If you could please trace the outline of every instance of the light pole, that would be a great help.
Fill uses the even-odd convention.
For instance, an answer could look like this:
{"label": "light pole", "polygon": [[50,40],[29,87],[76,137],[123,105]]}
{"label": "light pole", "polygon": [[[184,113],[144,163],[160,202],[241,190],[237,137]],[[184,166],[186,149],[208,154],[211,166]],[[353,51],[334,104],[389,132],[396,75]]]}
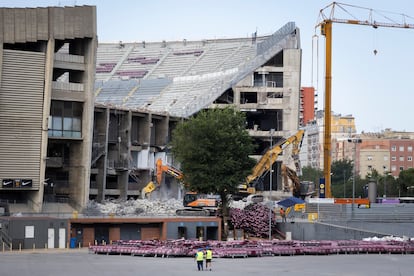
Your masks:
{"label": "light pole", "polygon": [[343,170],[343,198],[347,197],[346,196],[345,181],[345,170]]}
{"label": "light pole", "polygon": [[353,163],[354,168],[353,173],[353,178],[352,195],[352,214],[354,213],[354,209],[355,193],[355,188],[356,170],[356,153],[357,143],[361,143],[363,141],[359,138],[351,138],[347,140],[349,141],[347,142],[354,143],[354,150],[353,157],[354,165]]}
{"label": "light pole", "polygon": [[[269,162],[270,162],[269,166],[270,172],[269,177],[270,175],[269,184],[269,198],[271,203],[272,203],[272,181],[273,175],[272,160],[273,156],[270,156],[270,158]],[[273,239],[272,238],[272,212],[273,204],[271,204],[269,209],[269,240]],[[270,129],[270,149],[272,149],[273,145],[273,135],[275,130],[274,129]]]}
{"label": "light pole", "polygon": [[386,198],[386,176],[387,178],[386,166],[383,166],[384,172],[384,189],[383,198]]}

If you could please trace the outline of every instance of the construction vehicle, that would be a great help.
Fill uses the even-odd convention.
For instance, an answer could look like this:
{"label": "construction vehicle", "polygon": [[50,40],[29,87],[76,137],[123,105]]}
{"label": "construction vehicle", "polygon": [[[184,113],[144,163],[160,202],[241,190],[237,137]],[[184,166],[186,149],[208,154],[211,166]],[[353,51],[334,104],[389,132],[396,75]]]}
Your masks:
{"label": "construction vehicle", "polygon": [[[383,15],[386,12],[382,10],[381,11],[369,8],[361,7],[334,2],[331,3],[331,4],[320,10],[318,22],[315,29],[320,27],[321,33],[325,38],[325,71],[324,122],[324,134],[323,153],[324,163],[325,197],[330,198],[331,196],[331,150],[331,129],[332,113],[331,115],[332,87],[332,24],[335,23],[357,25],[370,26],[376,29],[379,27],[395,28],[410,29],[414,29],[414,24],[408,24],[407,21],[408,16],[404,14],[400,14],[401,18],[400,22]],[[366,19],[359,19],[345,8],[349,8],[358,9],[358,12],[364,11],[368,13]],[[337,8],[353,18],[351,19],[338,18],[335,12],[336,7]],[[374,19],[374,14],[378,14],[381,16],[381,20],[388,20],[388,22],[381,22]],[[387,12],[391,15],[396,13]],[[376,50],[374,50],[374,54],[376,54]]]}
{"label": "construction vehicle", "polygon": [[[176,210],[176,214],[180,216],[208,216],[213,215],[217,213],[218,207],[220,201],[218,196],[212,195],[199,194],[194,192],[186,192],[183,198],[183,204],[184,208]],[[172,166],[167,164],[163,164],[162,159],[157,159],[156,164],[156,168],[155,172],[156,178],[155,184],[152,180],[144,187],[141,194],[143,198],[148,198],[151,194],[155,190],[159,189],[162,183],[164,174],[165,173],[173,177],[179,181],[182,181],[183,177],[182,171]]]}
{"label": "construction vehicle", "polygon": [[183,177],[183,176],[182,172],[178,169],[172,166],[163,164],[162,159],[157,159],[156,164],[156,184],[152,181],[151,181],[142,189],[141,196],[143,198],[148,198],[151,194],[154,191],[160,188],[162,181],[164,172],[171,176],[180,181]]}
{"label": "construction vehicle", "polygon": [[288,146],[292,144],[293,146],[292,155],[294,159],[295,166],[299,171],[300,169],[299,157],[298,154],[300,150],[304,134],[304,130],[299,130],[297,133],[291,136],[286,139],[279,142],[265,153],[258,162],[253,169],[251,174],[247,176],[245,183],[239,185],[239,192],[247,195],[256,193],[256,188],[260,182],[261,183],[276,161],[278,157],[284,150]]}
{"label": "construction vehicle", "polygon": [[211,216],[216,215],[220,204],[220,197],[217,195],[211,195],[201,194],[194,192],[186,192],[183,199],[183,203],[184,209],[179,209],[175,211],[178,216]]}
{"label": "construction vehicle", "polygon": [[[296,171],[283,164],[282,165],[281,170],[281,174],[284,180],[285,185],[284,187],[284,191],[291,191],[293,196],[303,199],[312,195],[315,193],[315,189],[314,184],[312,181],[300,181],[299,177]],[[292,182],[292,187],[288,186],[289,180]]]}

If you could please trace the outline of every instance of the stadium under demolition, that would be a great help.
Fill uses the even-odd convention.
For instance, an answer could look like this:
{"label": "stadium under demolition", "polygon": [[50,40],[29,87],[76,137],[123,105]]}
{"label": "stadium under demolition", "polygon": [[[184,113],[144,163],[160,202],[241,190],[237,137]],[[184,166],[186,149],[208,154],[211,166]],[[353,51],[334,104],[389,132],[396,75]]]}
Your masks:
{"label": "stadium under demolition", "polygon": [[[211,246],[217,257],[238,257],[306,254],[393,253],[413,253],[413,245],[410,239],[386,241],[363,241],[371,237],[414,237],[414,204],[404,203],[381,204],[371,200],[367,209],[360,206],[308,197],[298,210],[292,209],[285,221],[277,219],[271,232],[277,240],[253,240],[239,229],[232,229],[227,241],[221,241],[224,224],[220,216],[181,216],[174,213],[183,206],[185,192],[176,174],[167,175],[175,163],[168,146],[172,131],[178,123],[204,109],[233,106],[246,113],[246,128],[257,146],[254,156],[258,161],[271,146],[280,144],[297,133],[300,125],[300,94],[301,54],[299,29],[294,22],[289,22],[271,35],[240,38],[192,41],[117,43],[97,43],[96,6],[77,6],[30,9],[0,9],[4,24],[0,26],[0,66],[2,75],[0,79],[0,210],[5,216],[0,216],[0,241],[3,250],[46,248],[70,248],[85,247],[96,253],[148,256],[193,256],[195,248]],[[262,189],[257,192],[266,199],[260,203],[273,210],[281,200],[292,197],[293,180],[284,181],[280,172],[266,175]],[[270,171],[281,172],[283,168],[296,166],[292,148],[280,152]],[[160,168],[163,178],[157,182],[158,189],[152,189]],[[158,168],[157,159],[162,163]]]}

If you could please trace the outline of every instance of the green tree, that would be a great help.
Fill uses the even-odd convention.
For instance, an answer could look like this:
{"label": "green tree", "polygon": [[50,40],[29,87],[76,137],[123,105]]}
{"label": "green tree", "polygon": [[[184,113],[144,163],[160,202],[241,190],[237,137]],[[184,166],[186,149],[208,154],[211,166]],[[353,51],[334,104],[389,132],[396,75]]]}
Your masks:
{"label": "green tree", "polygon": [[300,181],[309,181],[313,182],[314,186],[313,185],[315,192],[314,196],[319,196],[318,192],[319,190],[319,182],[321,177],[322,179],[323,175],[323,171],[319,169],[311,167],[312,166],[304,166],[302,169],[302,175],[298,178],[300,178]]}
{"label": "green tree", "polygon": [[397,184],[399,187],[402,196],[413,196],[414,194],[414,168],[409,168],[409,169],[401,171],[398,179]]}
{"label": "green tree", "polygon": [[331,171],[332,175],[331,176],[331,192],[333,197],[352,197],[352,186],[353,166],[353,162],[350,160],[340,160],[332,162]]}
{"label": "green tree", "polygon": [[319,169],[311,167],[312,166],[304,166],[302,169],[302,175],[300,176],[300,180],[303,181],[312,181],[315,185],[316,190],[319,185],[319,181],[323,176],[323,171]]}
{"label": "green tree", "polygon": [[220,195],[222,202],[222,210],[225,220],[228,216],[228,195],[237,192],[237,186],[245,180],[246,176],[250,174],[255,164],[255,160],[249,157],[253,152],[254,148],[253,142],[245,127],[246,118],[245,114],[232,108],[227,108],[221,109],[217,108],[202,111],[188,120],[180,122],[173,131],[171,144],[173,153],[175,157],[181,164],[181,169],[184,175],[183,180],[189,190],[201,193],[211,193]]}

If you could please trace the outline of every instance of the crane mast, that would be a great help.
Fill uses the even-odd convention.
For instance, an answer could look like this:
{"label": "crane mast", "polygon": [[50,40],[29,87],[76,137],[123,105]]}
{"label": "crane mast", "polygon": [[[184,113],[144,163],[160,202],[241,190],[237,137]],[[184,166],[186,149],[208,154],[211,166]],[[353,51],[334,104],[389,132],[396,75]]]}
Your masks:
{"label": "crane mast", "polygon": [[[402,19],[401,23],[395,20],[386,15],[389,12],[356,6],[334,2],[320,10],[318,23],[315,28],[319,27],[323,36],[325,36],[325,88],[324,121],[324,140],[323,144],[324,164],[325,193],[326,197],[332,197],[331,192],[331,165],[332,161],[331,150],[331,128],[332,116],[331,112],[332,102],[332,24],[336,23],[357,25],[370,26],[374,28],[382,27],[397,28],[414,29],[414,24],[410,24],[405,21],[413,18],[403,14],[398,14]],[[361,20],[352,15],[345,7],[351,8],[355,8],[360,10],[364,10],[368,12],[368,18]],[[348,14],[352,19],[337,18],[335,12],[338,8]],[[374,19],[376,15],[381,16],[385,21],[378,21]],[[330,11],[328,15],[327,11]],[[397,13],[391,13],[395,15]]]}

